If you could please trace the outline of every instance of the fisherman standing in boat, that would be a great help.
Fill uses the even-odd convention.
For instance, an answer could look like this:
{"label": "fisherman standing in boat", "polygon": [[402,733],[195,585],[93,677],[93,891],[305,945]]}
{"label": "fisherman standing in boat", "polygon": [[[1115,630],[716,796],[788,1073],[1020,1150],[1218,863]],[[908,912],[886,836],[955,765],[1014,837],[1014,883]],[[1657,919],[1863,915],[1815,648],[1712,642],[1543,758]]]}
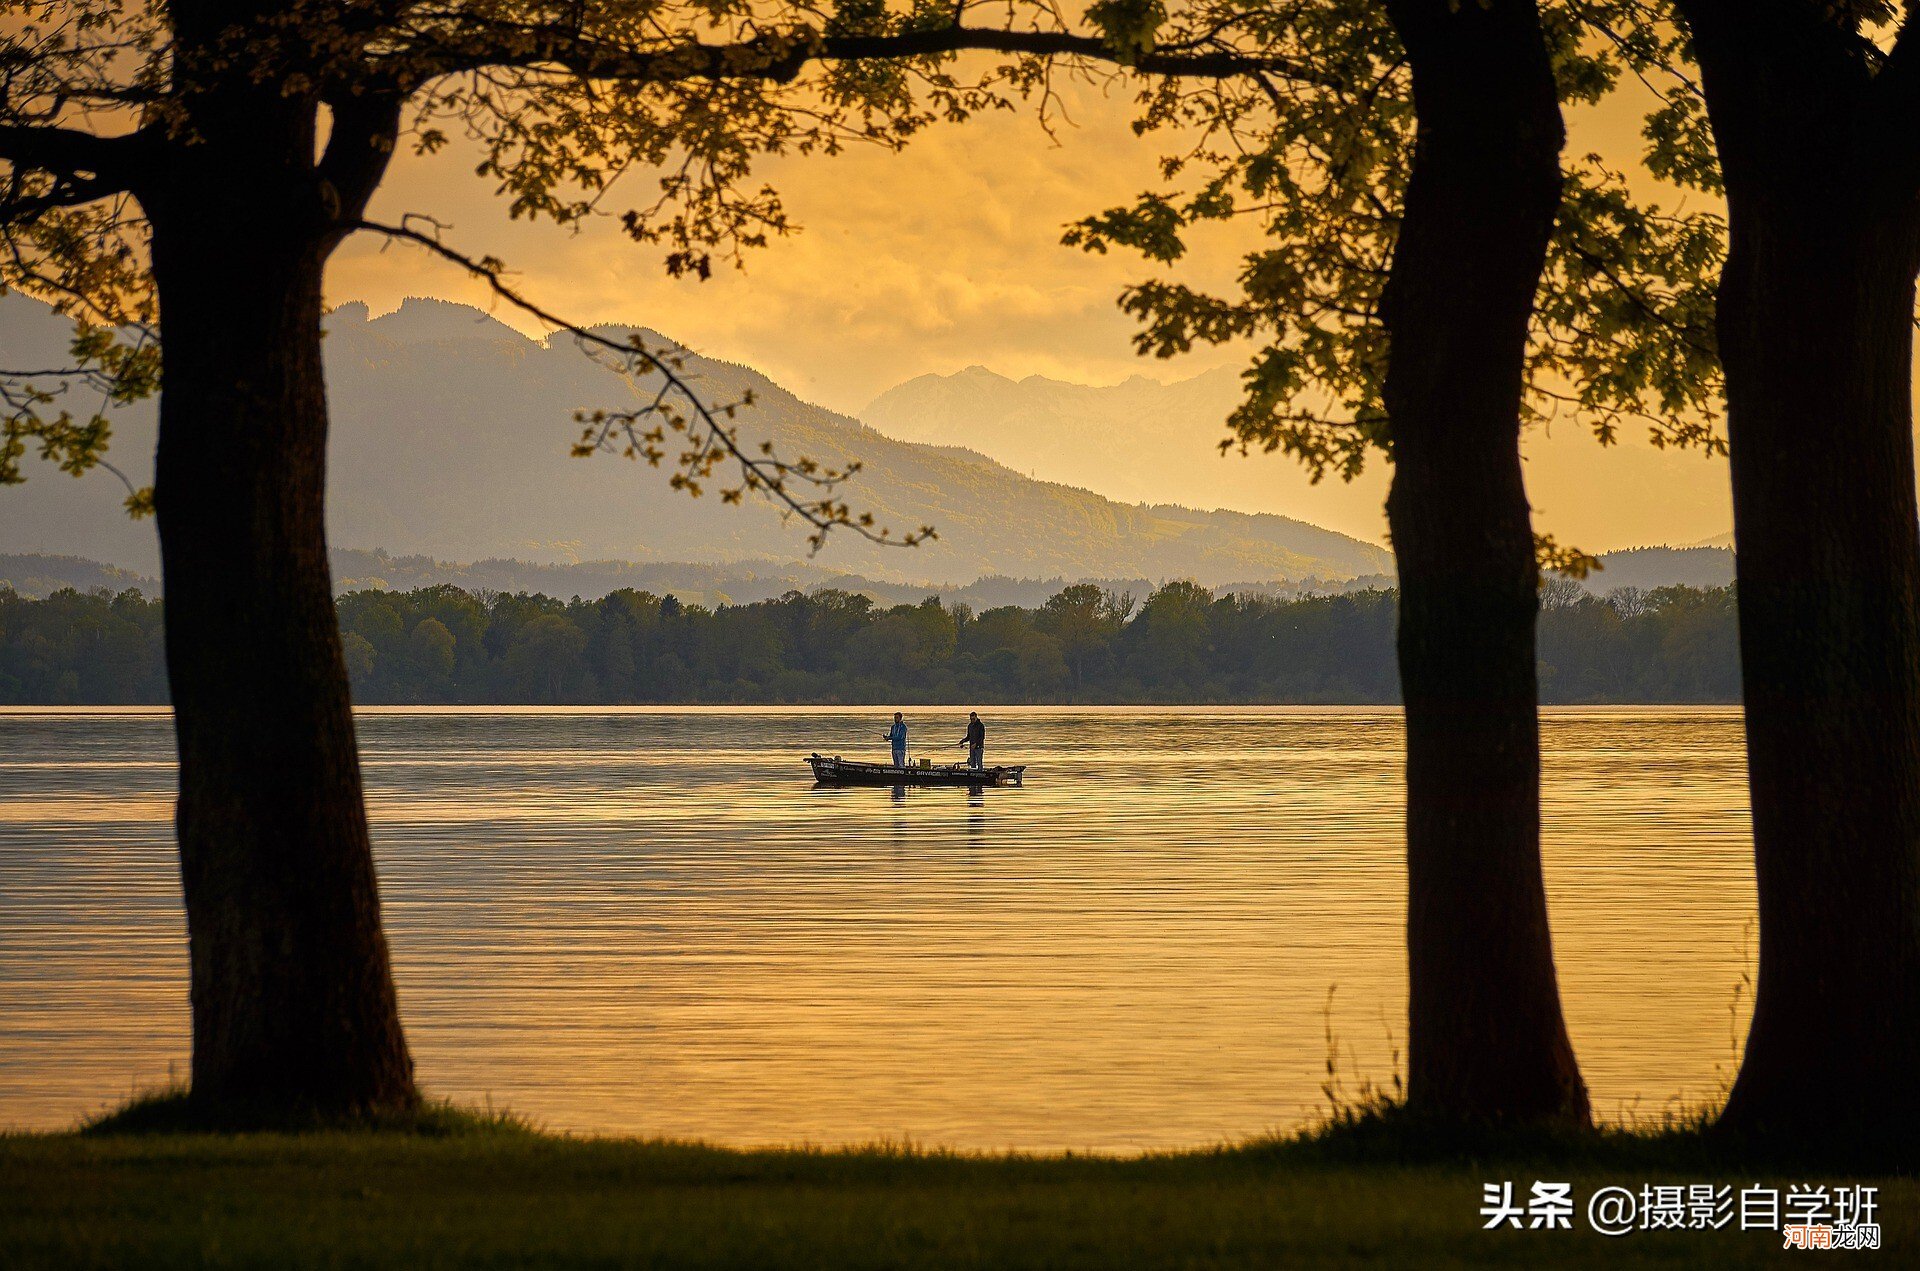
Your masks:
{"label": "fisherman standing in boat", "polygon": [[897,711],[894,715],[892,724],[885,736],[891,745],[893,766],[905,768],[906,764],[908,731],[902,713]]}
{"label": "fisherman standing in boat", "polygon": [[958,744],[967,746],[969,750],[968,767],[975,769],[983,768],[985,732],[984,724],[976,712],[970,712],[968,725],[964,736]]}

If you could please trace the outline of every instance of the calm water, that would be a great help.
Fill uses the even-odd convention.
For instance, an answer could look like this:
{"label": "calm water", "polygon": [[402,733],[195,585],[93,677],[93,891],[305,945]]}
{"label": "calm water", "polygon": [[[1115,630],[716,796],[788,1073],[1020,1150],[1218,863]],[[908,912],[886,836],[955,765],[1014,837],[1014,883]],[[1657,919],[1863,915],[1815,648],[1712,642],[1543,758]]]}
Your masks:
{"label": "calm water", "polygon": [[[990,758],[1032,763],[1026,789],[814,791],[799,757],[811,749],[879,757],[885,712],[825,710],[368,711],[360,720],[371,811],[404,1012],[424,1085],[435,1094],[514,1107],[552,1128],[762,1142],[900,1139],[977,1147],[1149,1147],[1199,1144],[1296,1124],[1320,1107],[1330,1023],[1347,1083],[1391,1078],[1404,1011],[1398,715],[1388,710],[1279,709],[990,711]],[[1547,719],[1546,860],[1560,973],[1574,1039],[1599,1109],[1612,1114],[1712,1095],[1731,1061],[1736,988],[1748,966],[1753,893],[1738,716],[1731,710],[1620,709],[1552,712]],[[187,1066],[185,930],[170,839],[172,744],[164,714],[0,712],[0,1126],[57,1127]],[[959,736],[963,712],[913,712],[920,741]]]}

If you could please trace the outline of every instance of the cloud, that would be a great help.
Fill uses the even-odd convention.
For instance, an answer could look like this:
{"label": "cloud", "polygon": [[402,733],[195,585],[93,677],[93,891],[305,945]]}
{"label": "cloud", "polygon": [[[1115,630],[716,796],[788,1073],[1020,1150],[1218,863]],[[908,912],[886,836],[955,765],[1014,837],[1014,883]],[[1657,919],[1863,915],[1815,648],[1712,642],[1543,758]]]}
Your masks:
{"label": "cloud", "polygon": [[[835,409],[854,410],[881,390],[915,374],[984,362],[1014,376],[1036,373],[1107,382],[1142,369],[1128,342],[1135,326],[1114,304],[1123,286],[1153,272],[1136,258],[1087,255],[1058,243],[1068,221],[1133,197],[1155,183],[1156,145],[1134,138],[1127,126],[1130,102],[1073,84],[1064,103],[1078,126],[1059,125],[1051,140],[1032,113],[995,112],[963,126],[936,126],[899,154],[860,148],[835,157],[782,158],[766,166],[801,230],[750,255],[744,272],[723,270],[707,284],[665,278],[658,251],[631,243],[605,218],[576,231],[508,220],[486,184],[473,177],[471,157],[451,150],[433,158],[399,157],[373,211],[378,219],[428,211],[454,224],[450,239],[468,251],[507,259],[530,294],[571,318],[650,325],[715,355],[746,361]],[[484,304],[484,289],[443,263],[363,237],[342,248],[329,273],[331,300],[365,300],[378,312],[415,293]],[[1221,242],[1181,269],[1220,281],[1230,277],[1243,244]],[[1183,360],[1176,373],[1195,373],[1239,358],[1237,351],[1208,351]]]}
{"label": "cloud", "polygon": [[[1246,362],[1247,348],[1206,349],[1168,363],[1139,358],[1130,346],[1136,325],[1115,306],[1124,285],[1161,272],[1126,254],[1090,255],[1059,245],[1064,225],[1156,186],[1159,143],[1131,135],[1129,97],[1069,83],[1062,98],[1069,118],[1050,138],[1030,111],[993,113],[962,126],[932,128],[900,155],[864,148],[833,157],[776,160],[765,168],[801,229],[704,283],[666,278],[658,251],[631,243],[606,219],[573,231],[512,220],[457,147],[433,158],[400,157],[372,212],[380,220],[426,211],[452,223],[451,240],[468,252],[498,255],[514,267],[518,284],[543,304],[580,321],[647,325],[710,355],[750,364],[808,399],[853,414],[884,389],[915,376],[981,364],[1015,379],[1035,374],[1081,383],[1114,383],[1142,371],[1164,380]],[[1530,440],[1529,476],[1541,527],[1589,549],[1641,541],[1699,539],[1728,525],[1725,465],[1655,452],[1635,438],[1607,453],[1569,427]],[[363,300],[379,313],[416,294],[487,305],[485,288],[423,253],[361,237],[342,248],[329,272],[331,301]],[[1270,456],[1257,462],[1273,476],[1275,509],[1372,538],[1382,534],[1380,465],[1359,487],[1311,486],[1295,465]],[[1629,104],[1576,114],[1571,154],[1599,149],[1624,168],[1637,158],[1638,110]],[[1212,286],[1229,282],[1258,231],[1236,224],[1205,236],[1177,269],[1181,279]],[[524,316],[496,310],[505,321],[540,334]]]}

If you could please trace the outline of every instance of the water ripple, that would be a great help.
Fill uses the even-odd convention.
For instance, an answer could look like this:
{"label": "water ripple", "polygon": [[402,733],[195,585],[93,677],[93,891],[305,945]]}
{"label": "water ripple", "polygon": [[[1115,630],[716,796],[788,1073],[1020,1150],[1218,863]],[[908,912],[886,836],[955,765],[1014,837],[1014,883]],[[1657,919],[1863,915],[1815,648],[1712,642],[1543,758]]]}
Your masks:
{"label": "water ripple", "polygon": [[[1405,1008],[1399,716],[1389,710],[1208,709],[991,711],[991,755],[1031,762],[1030,785],[1008,790],[812,791],[801,755],[876,753],[885,712],[829,710],[373,710],[359,719],[385,904],[406,1018],[425,1085],[437,1094],[509,1105],[557,1129],[697,1136],[736,1143],[857,1141],[886,1135],[962,1146],[1131,1148],[1198,1144],[1299,1123],[1320,1101],[1327,999],[1352,1074],[1387,1079]],[[1600,1109],[1710,1094],[1726,1074],[1754,904],[1739,718],[1732,710],[1624,709],[1550,711],[1545,724],[1547,877],[1570,1028]],[[170,834],[173,741],[162,713],[0,711],[0,1125],[56,1127],[186,1065],[185,933]],[[962,713],[918,710],[910,717],[922,742],[957,738]]]}

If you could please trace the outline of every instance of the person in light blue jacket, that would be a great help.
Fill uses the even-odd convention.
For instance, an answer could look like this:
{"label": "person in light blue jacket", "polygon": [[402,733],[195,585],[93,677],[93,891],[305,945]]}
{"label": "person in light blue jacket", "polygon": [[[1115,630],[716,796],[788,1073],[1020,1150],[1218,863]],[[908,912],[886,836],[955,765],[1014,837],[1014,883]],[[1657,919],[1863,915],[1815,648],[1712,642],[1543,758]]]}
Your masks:
{"label": "person in light blue jacket", "polygon": [[908,730],[901,712],[895,712],[891,726],[885,736],[891,745],[893,766],[904,767],[906,763]]}

